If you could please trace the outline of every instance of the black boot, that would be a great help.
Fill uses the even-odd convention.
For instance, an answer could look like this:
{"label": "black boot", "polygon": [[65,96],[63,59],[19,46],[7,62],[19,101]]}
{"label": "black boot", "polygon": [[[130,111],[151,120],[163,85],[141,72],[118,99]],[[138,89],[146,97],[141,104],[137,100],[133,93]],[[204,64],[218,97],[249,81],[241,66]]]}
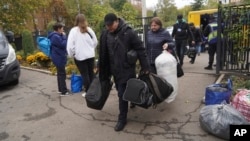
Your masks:
{"label": "black boot", "polygon": [[124,128],[126,124],[126,122],[124,122],[118,121],[114,129],[116,131],[122,131]]}
{"label": "black boot", "polygon": [[137,106],[133,103],[130,103],[130,108],[132,109],[136,107]]}
{"label": "black boot", "polygon": [[213,70],[212,65],[208,65],[208,66],[203,69],[209,70]]}

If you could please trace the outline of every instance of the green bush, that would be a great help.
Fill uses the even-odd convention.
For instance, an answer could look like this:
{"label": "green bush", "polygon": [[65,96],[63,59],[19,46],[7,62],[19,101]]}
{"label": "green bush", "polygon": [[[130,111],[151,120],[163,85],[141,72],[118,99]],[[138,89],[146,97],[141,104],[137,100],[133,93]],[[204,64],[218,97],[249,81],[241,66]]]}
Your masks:
{"label": "green bush", "polygon": [[35,48],[33,37],[31,32],[27,30],[24,30],[22,33],[22,45],[24,53],[25,58],[28,54],[32,54],[34,52]]}

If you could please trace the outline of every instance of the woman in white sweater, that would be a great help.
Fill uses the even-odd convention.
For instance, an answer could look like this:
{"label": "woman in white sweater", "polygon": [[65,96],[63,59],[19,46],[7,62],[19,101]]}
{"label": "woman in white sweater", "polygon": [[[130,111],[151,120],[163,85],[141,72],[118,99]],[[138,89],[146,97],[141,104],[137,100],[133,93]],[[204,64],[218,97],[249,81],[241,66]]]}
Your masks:
{"label": "woman in white sweater", "polygon": [[85,92],[83,94],[84,97],[94,77],[94,71],[95,53],[95,49],[98,43],[96,35],[94,31],[89,27],[88,26],[87,21],[84,15],[79,13],[76,17],[75,22],[75,27],[72,28],[69,33],[67,43],[67,50],[69,57],[74,57],[74,60],[77,67],[80,72],[83,79]]}

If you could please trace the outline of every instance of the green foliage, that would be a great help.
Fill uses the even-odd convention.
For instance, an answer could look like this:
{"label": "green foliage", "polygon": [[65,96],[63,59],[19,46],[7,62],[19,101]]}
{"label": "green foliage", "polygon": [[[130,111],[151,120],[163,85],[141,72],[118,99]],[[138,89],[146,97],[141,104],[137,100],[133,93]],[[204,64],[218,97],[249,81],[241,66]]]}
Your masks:
{"label": "green foliage", "polygon": [[197,10],[201,10],[204,3],[204,0],[194,0],[193,4],[192,2],[191,5],[193,11]]}
{"label": "green foliage", "polygon": [[35,50],[33,37],[31,32],[27,30],[24,30],[22,33],[22,45],[24,53],[25,58],[28,54],[32,54],[34,51]]}
{"label": "green foliage", "polygon": [[119,15],[129,23],[129,24],[134,25],[138,25],[138,20],[136,20],[137,15],[138,17],[138,12],[131,4],[127,2],[128,3],[125,3],[120,14],[122,15]]}
{"label": "green foliage", "polygon": [[53,31],[53,26],[56,22],[57,21],[52,21],[48,23],[47,28],[47,32],[49,32]]}
{"label": "green foliage", "polygon": [[111,0],[110,2],[110,6],[115,9],[115,10],[119,12],[120,11],[122,11],[123,7],[126,2],[126,0]]}
{"label": "green foliage", "polygon": [[157,6],[158,10],[157,11],[157,16],[161,18],[163,22],[163,25],[164,27],[171,26],[175,23],[177,14],[178,12],[177,8],[174,3],[174,0],[159,0],[159,4]]}
{"label": "green foliage", "polygon": [[0,3],[0,14],[1,12],[0,21],[0,27],[1,25],[4,30],[10,30],[18,34],[20,34],[23,29],[27,26],[26,23],[27,21],[31,21],[33,13],[40,8],[41,8],[47,4],[49,0],[36,1],[34,0],[1,0]]}

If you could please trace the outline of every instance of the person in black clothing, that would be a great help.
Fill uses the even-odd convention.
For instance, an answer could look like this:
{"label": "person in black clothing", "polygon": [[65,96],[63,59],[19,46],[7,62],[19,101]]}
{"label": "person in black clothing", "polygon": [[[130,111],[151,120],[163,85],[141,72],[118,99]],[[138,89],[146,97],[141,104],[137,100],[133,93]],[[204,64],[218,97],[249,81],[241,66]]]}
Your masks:
{"label": "person in black clothing", "polygon": [[100,38],[99,57],[99,75],[100,81],[109,79],[113,76],[116,88],[118,92],[119,102],[119,110],[120,112],[118,117],[118,121],[114,129],[115,131],[119,131],[123,130],[127,122],[128,102],[123,100],[123,94],[125,90],[127,81],[131,78],[136,78],[136,62],[129,62],[129,58],[127,56],[127,52],[132,49],[137,52],[137,56],[140,62],[142,73],[148,74],[150,70],[146,52],[142,42],[139,38],[135,31],[125,23],[123,19],[119,18],[113,13],[108,13],[104,18],[105,25],[107,30],[103,31]]}
{"label": "person in black clothing", "polygon": [[190,63],[192,64],[194,63],[196,58],[196,54],[198,54],[199,57],[201,51],[201,47],[202,37],[200,30],[201,29],[196,28],[194,25],[194,23],[189,23],[190,31],[192,32],[195,42],[193,45],[192,41],[193,40],[189,38],[188,42],[189,46],[190,47],[194,47],[196,51],[195,55],[193,55],[195,56],[191,58]]}
{"label": "person in black clothing", "polygon": [[151,73],[152,72],[156,74],[155,60],[162,52],[165,49],[169,50],[171,53],[171,51],[174,47],[174,43],[172,38],[168,31],[166,29],[162,28],[162,23],[159,17],[155,17],[151,19],[150,24],[150,29],[147,34],[147,41],[146,39],[147,44],[145,45],[147,45],[146,49],[150,65],[151,69]]}
{"label": "person in black clothing", "polygon": [[177,18],[177,23],[173,25],[173,29],[172,36],[175,40],[176,45],[176,49],[177,55],[179,58],[181,66],[183,65],[184,56],[184,52],[187,45],[187,42],[188,38],[191,38],[193,45],[194,43],[194,38],[190,30],[189,26],[184,20],[182,15],[178,15]]}

